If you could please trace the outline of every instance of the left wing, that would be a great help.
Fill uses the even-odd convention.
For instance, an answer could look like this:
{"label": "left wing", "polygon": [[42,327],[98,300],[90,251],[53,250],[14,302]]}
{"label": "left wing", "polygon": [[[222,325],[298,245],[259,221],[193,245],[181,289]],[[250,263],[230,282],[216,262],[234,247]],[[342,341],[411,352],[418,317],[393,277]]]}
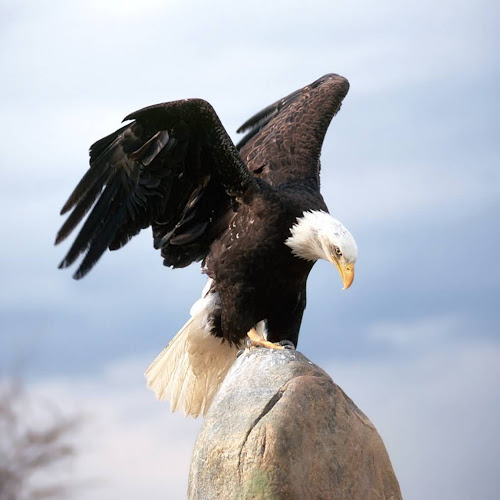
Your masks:
{"label": "left wing", "polygon": [[232,201],[257,183],[242,161],[235,147],[210,104],[200,99],[190,99],[151,106],[131,114],[124,119],[134,121],[92,145],[90,149],[90,168],[81,180],[62,209],[61,214],[72,211],[57,235],[56,245],[65,239],[85,216],[91,211],[59,268],[68,267],[83,253],[83,259],[74,276],[76,280],[84,276],[95,264],[107,248],[113,250],[121,247],[142,229],[152,225],[155,247],[161,249],[165,265],[181,267],[204,258]]}

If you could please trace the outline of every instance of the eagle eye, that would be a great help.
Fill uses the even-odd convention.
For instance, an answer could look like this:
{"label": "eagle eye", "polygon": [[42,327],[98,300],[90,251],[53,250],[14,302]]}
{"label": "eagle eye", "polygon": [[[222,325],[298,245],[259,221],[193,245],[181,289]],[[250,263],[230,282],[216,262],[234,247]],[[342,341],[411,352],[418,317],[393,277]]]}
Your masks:
{"label": "eagle eye", "polygon": [[342,257],[342,253],[339,247],[335,246],[334,247],[334,248],[336,255],[340,257],[341,255]]}

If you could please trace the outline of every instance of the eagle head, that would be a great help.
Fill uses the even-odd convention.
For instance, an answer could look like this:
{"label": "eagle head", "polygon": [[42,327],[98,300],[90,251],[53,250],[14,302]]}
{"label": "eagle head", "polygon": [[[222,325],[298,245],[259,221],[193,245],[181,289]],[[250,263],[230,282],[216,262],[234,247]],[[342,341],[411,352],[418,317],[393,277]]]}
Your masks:
{"label": "eagle head", "polygon": [[311,261],[323,259],[333,263],[337,268],[342,280],[345,289],[349,288],[354,278],[355,264],[357,257],[357,245],[352,235],[341,222],[334,218],[324,211],[308,211],[303,214],[290,229],[291,235],[284,243],[289,246],[296,257]]}

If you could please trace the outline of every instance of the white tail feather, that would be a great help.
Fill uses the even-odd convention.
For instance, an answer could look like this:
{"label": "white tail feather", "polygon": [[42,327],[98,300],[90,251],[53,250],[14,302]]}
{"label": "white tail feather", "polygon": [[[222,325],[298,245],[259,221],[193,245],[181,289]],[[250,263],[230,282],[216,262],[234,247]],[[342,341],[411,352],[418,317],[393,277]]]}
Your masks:
{"label": "white tail feather", "polygon": [[217,298],[216,294],[208,294],[206,298],[200,299],[193,307],[191,311],[192,316],[167,346],[157,357],[146,371],[147,385],[154,390],[158,399],[169,399],[171,403],[171,411],[181,407],[185,415],[191,415],[196,418],[200,413],[205,415],[215,394],[236,357],[239,347],[230,345],[211,335],[208,323],[209,313],[216,304]]}

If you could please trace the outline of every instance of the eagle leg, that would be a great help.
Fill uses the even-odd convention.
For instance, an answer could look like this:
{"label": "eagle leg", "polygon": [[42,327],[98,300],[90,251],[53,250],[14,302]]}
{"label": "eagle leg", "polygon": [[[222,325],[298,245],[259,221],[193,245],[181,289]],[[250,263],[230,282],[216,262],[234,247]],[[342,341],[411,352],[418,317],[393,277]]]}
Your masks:
{"label": "eagle leg", "polygon": [[247,345],[248,348],[255,347],[264,347],[272,349],[281,350],[285,349],[285,347],[279,343],[274,343],[266,340],[261,337],[257,332],[255,328],[252,328],[248,331],[247,335],[249,338]]}

